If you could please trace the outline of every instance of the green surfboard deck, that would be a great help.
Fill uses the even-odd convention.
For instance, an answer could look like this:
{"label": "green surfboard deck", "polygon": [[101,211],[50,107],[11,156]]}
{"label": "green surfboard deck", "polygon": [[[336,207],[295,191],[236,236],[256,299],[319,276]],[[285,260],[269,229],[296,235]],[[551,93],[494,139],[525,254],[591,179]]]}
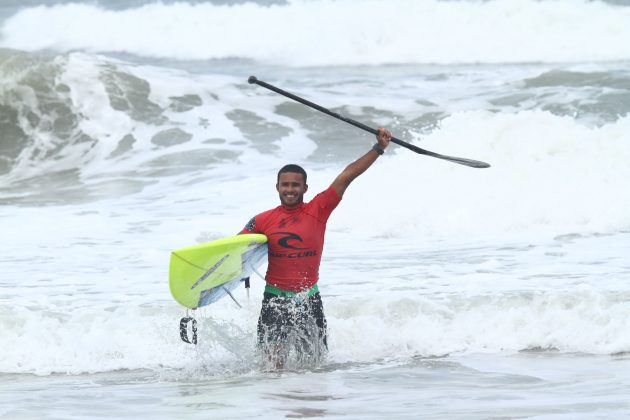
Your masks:
{"label": "green surfboard deck", "polygon": [[213,303],[222,297],[239,283],[241,279],[248,278],[267,258],[267,236],[259,234],[244,234],[224,238],[175,250],[171,253],[169,269],[169,287],[172,295],[177,302],[188,308],[193,309]]}

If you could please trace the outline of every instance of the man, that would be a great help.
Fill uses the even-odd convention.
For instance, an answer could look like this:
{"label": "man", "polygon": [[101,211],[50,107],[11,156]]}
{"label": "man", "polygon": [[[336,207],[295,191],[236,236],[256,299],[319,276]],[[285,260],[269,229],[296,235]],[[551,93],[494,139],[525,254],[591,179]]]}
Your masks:
{"label": "man", "polygon": [[310,202],[304,203],[303,198],[308,189],[306,172],[298,165],[285,165],[278,173],[276,188],[282,205],[259,214],[250,220],[241,233],[259,233],[268,237],[268,265],[265,292],[258,324],[258,342],[262,350],[277,368],[283,368],[291,349],[295,349],[296,359],[318,361],[327,349],[326,322],[321,299],[317,285],[327,220],[342,198],[349,184],[370,167],[389,145],[391,133],[383,128],[378,128],[377,142],[370,151],[346,167],[326,190],[316,195]]}

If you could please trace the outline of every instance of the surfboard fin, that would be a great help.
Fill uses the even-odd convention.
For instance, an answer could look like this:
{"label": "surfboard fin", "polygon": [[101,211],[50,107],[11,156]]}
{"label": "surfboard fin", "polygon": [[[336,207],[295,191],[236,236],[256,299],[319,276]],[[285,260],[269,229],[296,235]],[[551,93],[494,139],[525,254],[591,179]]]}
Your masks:
{"label": "surfboard fin", "polygon": [[240,280],[244,282],[245,289],[246,287],[246,291],[248,302],[249,302],[250,293],[249,295],[250,284],[250,277],[247,277]]}
{"label": "surfboard fin", "polygon": [[223,289],[230,297],[236,304],[239,308],[243,308],[242,307],[232,294],[226,287],[222,286]]}
{"label": "surfboard fin", "polygon": [[257,269],[252,265],[251,264],[251,269],[260,279],[265,280],[265,277],[259,273]]}

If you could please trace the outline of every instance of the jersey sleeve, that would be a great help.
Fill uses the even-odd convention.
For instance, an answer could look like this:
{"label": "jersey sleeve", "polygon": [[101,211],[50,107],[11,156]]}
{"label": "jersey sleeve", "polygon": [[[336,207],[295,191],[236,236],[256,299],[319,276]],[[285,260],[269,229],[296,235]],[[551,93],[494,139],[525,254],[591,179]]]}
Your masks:
{"label": "jersey sleeve", "polygon": [[239,233],[240,234],[245,234],[260,233],[260,231],[256,230],[256,215],[249,220],[249,221]]}
{"label": "jersey sleeve", "polygon": [[240,234],[250,234],[254,233],[265,234],[265,230],[269,227],[270,220],[273,219],[273,216],[275,209],[273,209],[260,213],[250,219],[244,227]]}
{"label": "jersey sleeve", "polygon": [[331,185],[324,191],[315,196],[312,202],[316,202],[316,205],[319,211],[319,218],[325,222],[329,217],[332,212],[338,205],[341,201],[341,197],[337,193]]}

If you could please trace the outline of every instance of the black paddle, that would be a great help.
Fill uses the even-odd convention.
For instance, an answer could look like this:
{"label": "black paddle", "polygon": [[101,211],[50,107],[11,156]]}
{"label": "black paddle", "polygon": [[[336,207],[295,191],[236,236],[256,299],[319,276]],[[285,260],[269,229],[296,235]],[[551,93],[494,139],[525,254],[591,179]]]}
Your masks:
{"label": "black paddle", "polygon": [[[256,84],[315,109],[326,114],[371,133],[377,135],[377,130],[354,120],[343,116],[329,110],[321,106],[290,93],[267,83],[259,80],[254,76],[250,76],[248,80],[249,84]],[[426,150],[396,138],[392,136],[391,141],[417,153],[449,161],[475,168],[487,168],[491,166],[487,163],[469,159],[454,157],[443,155]]]}

